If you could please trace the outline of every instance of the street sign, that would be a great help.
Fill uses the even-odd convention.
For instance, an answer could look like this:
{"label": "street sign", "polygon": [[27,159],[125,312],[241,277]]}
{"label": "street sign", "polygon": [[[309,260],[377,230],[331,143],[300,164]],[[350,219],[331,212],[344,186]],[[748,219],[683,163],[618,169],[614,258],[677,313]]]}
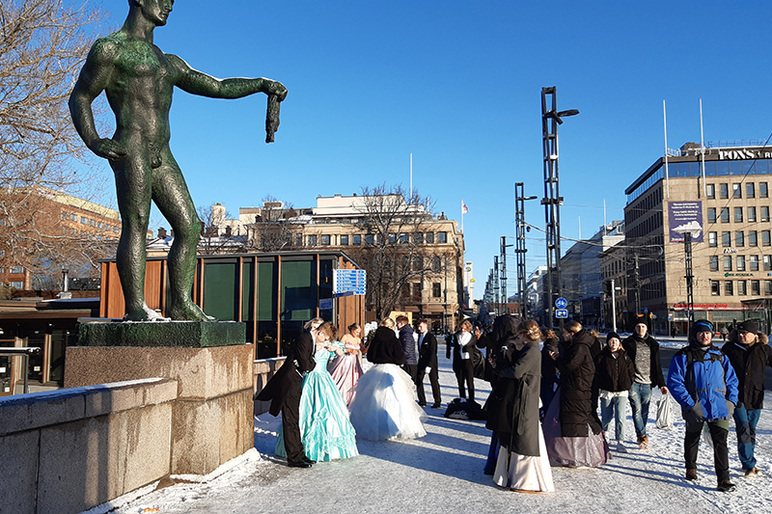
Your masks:
{"label": "street sign", "polygon": [[568,317],[568,310],[566,309],[557,309],[555,314],[556,318],[562,318],[567,319]]}
{"label": "street sign", "polygon": [[336,295],[351,292],[356,295],[365,295],[366,291],[366,270],[356,270],[336,269],[333,278],[333,293]]}
{"label": "street sign", "polygon": [[560,297],[555,300],[555,305],[557,309],[565,309],[568,305],[568,301],[564,298]]}
{"label": "street sign", "polygon": [[334,299],[331,298],[327,299],[320,299],[319,302],[319,309],[322,310],[332,310],[333,308],[333,300]]}

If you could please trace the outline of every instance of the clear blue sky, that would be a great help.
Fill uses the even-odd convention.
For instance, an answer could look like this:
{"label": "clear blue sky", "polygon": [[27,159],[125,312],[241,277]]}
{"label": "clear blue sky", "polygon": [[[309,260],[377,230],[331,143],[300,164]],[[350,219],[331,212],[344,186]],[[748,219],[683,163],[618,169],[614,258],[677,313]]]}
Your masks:
{"label": "clear blue sky", "polygon": [[[256,206],[267,194],[298,206],[313,206],[318,195],[351,194],[365,185],[409,183],[409,155],[413,152],[414,186],[436,201],[436,209],[458,220],[462,196],[471,211],[465,217],[466,259],[474,262],[479,298],[502,236],[514,234],[514,181],[524,181],[527,195],[543,196],[540,97],[541,86],[557,86],[559,109],[579,108],[581,115],[566,119],[559,132],[563,236],[575,238],[588,237],[603,224],[603,200],[607,200],[607,220],[623,219],[624,189],[664,152],[662,101],[667,100],[669,148],[700,139],[699,98],[704,100],[705,141],[766,139],[772,132],[772,75],[767,57],[772,7],[768,1],[563,1],[544,2],[431,0],[337,1],[177,0],[167,26],[156,29],[155,42],[166,52],[182,56],[191,66],[218,77],[263,76],[282,81],[291,92],[282,106],[281,126],[273,145],[264,144],[265,96],[230,101],[198,98],[177,90],[172,109],[172,149],[185,174],[196,205],[222,202],[235,217],[239,207]],[[543,235],[532,230],[527,241],[529,271],[545,261]],[[125,0],[104,3],[109,15],[105,30],[118,28],[128,12]],[[527,203],[527,222],[543,227],[544,209],[535,201]],[[510,293],[515,291],[514,256],[509,257]]]}

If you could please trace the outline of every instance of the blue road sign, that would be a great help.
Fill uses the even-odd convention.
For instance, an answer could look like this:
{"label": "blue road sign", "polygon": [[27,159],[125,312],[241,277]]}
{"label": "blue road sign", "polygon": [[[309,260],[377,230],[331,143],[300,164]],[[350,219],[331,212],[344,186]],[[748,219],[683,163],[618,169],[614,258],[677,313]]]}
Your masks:
{"label": "blue road sign", "polygon": [[555,314],[556,318],[563,318],[567,319],[568,317],[568,313],[567,309],[557,309]]}
{"label": "blue road sign", "polygon": [[366,292],[366,275],[365,270],[354,270],[336,269],[333,278],[333,292],[335,295],[339,295],[350,292],[357,295],[364,295]]}
{"label": "blue road sign", "polygon": [[[566,308],[568,304],[567,300],[564,298],[560,297],[555,300],[555,304],[556,308],[561,309],[566,309]],[[568,316],[563,316],[566,317]]]}

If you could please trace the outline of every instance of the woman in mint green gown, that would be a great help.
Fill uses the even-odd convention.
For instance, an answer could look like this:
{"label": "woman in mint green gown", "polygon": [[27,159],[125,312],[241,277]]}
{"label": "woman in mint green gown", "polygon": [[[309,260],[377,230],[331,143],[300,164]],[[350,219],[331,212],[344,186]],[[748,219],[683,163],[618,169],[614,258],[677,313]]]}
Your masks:
{"label": "woman in mint green gown", "polygon": [[[299,409],[299,421],[301,437],[305,454],[309,459],[319,462],[358,456],[355,439],[355,431],[349,419],[348,409],[342,396],[327,370],[328,362],[342,353],[342,349],[329,345],[329,341],[334,337],[334,330],[327,321],[317,329],[315,339],[316,344],[314,358],[316,362],[316,367],[303,378],[302,394]],[[279,429],[279,437],[276,447],[276,454],[281,457],[285,456],[283,431]]]}

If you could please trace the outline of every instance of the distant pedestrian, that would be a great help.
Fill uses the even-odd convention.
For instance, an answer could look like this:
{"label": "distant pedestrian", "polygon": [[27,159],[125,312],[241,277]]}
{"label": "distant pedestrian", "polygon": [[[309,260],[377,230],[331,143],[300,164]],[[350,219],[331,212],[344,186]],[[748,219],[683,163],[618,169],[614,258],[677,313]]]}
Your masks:
{"label": "distant pedestrian", "polygon": [[[609,434],[609,427],[611,420],[615,418],[615,429],[616,451],[624,453],[628,451],[624,445],[624,428],[626,408],[629,390],[632,385],[635,373],[634,364],[621,344],[621,340],[618,334],[614,332],[609,332],[606,337],[607,344],[596,358],[597,380],[601,406],[602,426],[604,433]],[[611,438],[607,437],[609,443]]]}
{"label": "distant pedestrian", "polygon": [[467,398],[467,389],[468,391],[468,399],[474,401],[475,393],[474,378],[474,368],[471,356],[471,347],[476,344],[476,340],[472,332],[473,327],[469,320],[464,320],[461,324],[460,331],[455,334],[453,344],[453,369],[457,380],[460,398]]}
{"label": "distant pedestrian", "polygon": [[539,344],[541,333],[537,323],[531,320],[521,323],[519,328],[515,319],[509,316],[501,316],[495,319],[493,330],[494,337],[502,351],[496,366],[498,379],[486,405],[488,416],[487,427],[496,433],[500,446],[493,479],[500,487],[507,487],[519,492],[553,492],[554,488],[549,460],[539,418],[540,360]]}
{"label": "distant pedestrian", "polygon": [[417,342],[414,334],[413,327],[411,326],[407,317],[403,315],[399,315],[395,319],[400,341],[405,357],[405,361],[402,367],[410,376],[415,385],[417,382],[418,356]]}
{"label": "distant pedestrian", "polygon": [[714,459],[714,466],[718,481],[717,490],[724,492],[735,491],[735,485],[730,481],[727,439],[730,418],[738,401],[738,379],[728,357],[722,354],[720,350],[711,344],[714,331],[712,323],[706,320],[698,320],[693,324],[689,337],[689,345],[676,353],[671,362],[667,382],[675,400],[681,405],[685,426],[684,452],[686,468],[686,480],[697,480],[697,460],[699,440],[704,424],[707,423],[713,445]]}
{"label": "distant pedestrian", "polygon": [[646,427],[648,420],[652,389],[655,386],[659,387],[662,394],[668,394],[662,370],[660,355],[660,347],[658,343],[648,332],[648,326],[642,322],[635,325],[634,334],[623,341],[623,346],[635,365],[635,378],[629,394],[629,400],[639,449],[648,449],[648,438]]}
{"label": "distant pedestrian", "polygon": [[733,415],[735,424],[739,457],[745,476],[752,477],[759,473],[755,454],[756,436],[756,429],[763,406],[765,368],[772,365],[772,349],[767,343],[767,336],[758,331],[758,324],[754,321],[748,320],[738,324],[737,329],[729,335],[729,342],[724,345],[721,350],[729,359],[738,379],[738,403]]}
{"label": "distant pedestrian", "polygon": [[419,355],[416,385],[419,405],[426,406],[426,399],[423,380],[428,373],[431,386],[433,398],[432,408],[439,408],[441,405],[441,396],[438,370],[437,347],[437,341],[435,336],[429,329],[428,320],[422,319],[418,323],[419,339]]}

